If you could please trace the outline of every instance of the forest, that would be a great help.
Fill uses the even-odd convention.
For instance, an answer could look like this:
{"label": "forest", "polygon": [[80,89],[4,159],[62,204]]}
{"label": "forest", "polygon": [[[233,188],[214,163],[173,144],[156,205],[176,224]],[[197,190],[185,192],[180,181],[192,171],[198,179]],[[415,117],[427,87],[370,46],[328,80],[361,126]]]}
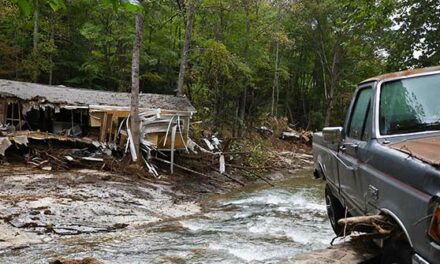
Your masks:
{"label": "forest", "polygon": [[314,130],[324,126],[341,124],[352,93],[358,82],[377,74],[417,67],[438,65],[440,60],[438,29],[440,25],[440,1],[418,0],[384,0],[380,1],[360,0],[147,0],[136,2],[116,0],[0,0],[0,78],[54,85],[62,85],[92,89],[129,92],[131,88],[132,52],[136,34],[136,13],[143,17],[143,39],[140,49],[140,92],[145,93],[176,94],[186,30],[191,26],[192,34],[187,49],[187,65],[181,93],[188,97],[198,111],[196,118],[219,130],[225,130],[234,135],[241,135],[256,126],[277,118],[286,117],[293,126]]}

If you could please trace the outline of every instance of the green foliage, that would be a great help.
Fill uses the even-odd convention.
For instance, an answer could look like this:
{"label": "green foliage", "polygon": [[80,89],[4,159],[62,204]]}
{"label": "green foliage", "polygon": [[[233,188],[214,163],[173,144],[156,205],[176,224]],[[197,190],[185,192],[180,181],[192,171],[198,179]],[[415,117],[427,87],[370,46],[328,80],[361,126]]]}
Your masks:
{"label": "green foliage", "polygon": [[270,165],[269,162],[273,161],[274,156],[275,154],[270,151],[273,147],[269,141],[264,139],[257,135],[251,138],[234,141],[230,148],[230,151],[235,152],[249,152],[249,155],[246,156],[242,162],[244,166],[247,166],[257,168],[262,168]]}
{"label": "green foliage", "polygon": [[437,30],[440,26],[440,16],[439,1],[433,1],[423,0],[419,1],[411,0],[398,1],[393,17],[393,25],[387,37],[387,43],[389,44],[386,48],[388,55],[387,65],[389,69],[405,69],[411,66],[418,67],[423,67],[437,65],[440,63],[440,58],[439,45],[440,37]]}
{"label": "green foliage", "polygon": [[[278,117],[287,116],[291,124],[310,129],[317,129],[323,126],[331,98],[333,102],[330,121],[332,125],[341,125],[355,85],[364,79],[383,72],[414,66],[427,66],[439,63],[437,29],[440,25],[438,1],[394,0],[373,1],[363,0],[276,1],[262,0],[198,0],[186,78],[186,93],[198,110],[197,118],[203,119],[208,126],[231,131],[236,136],[253,129],[270,113],[273,95]],[[47,83],[52,72],[52,83],[125,92],[130,86],[130,66],[134,35],[134,13],[141,11],[144,16],[144,38],[141,56],[140,75],[142,92],[161,93],[175,93],[186,21],[184,1],[157,0],[153,1],[105,0],[96,1],[84,0],[67,1],[59,0],[39,0],[38,35],[37,52],[33,48],[33,16],[36,0],[0,0],[0,77],[30,81],[36,76],[38,82]],[[419,57],[413,57],[416,49]]]}
{"label": "green foliage", "polygon": [[54,11],[65,8],[64,0],[11,0],[11,2],[17,5],[24,16],[30,16],[32,9],[36,7],[35,6],[37,1],[50,6],[50,8]]}

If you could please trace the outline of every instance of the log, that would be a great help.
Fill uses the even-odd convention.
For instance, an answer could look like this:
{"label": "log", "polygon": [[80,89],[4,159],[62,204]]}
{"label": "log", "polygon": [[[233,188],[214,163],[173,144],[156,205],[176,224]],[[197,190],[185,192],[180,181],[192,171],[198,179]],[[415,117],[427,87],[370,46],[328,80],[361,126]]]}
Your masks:
{"label": "log", "polygon": [[381,215],[372,215],[370,216],[360,216],[344,218],[339,220],[338,223],[340,225],[345,225],[350,226],[362,224],[371,225],[373,225],[374,222],[379,221],[384,221],[386,220],[385,216]]}
{"label": "log", "polygon": [[273,166],[256,167],[244,166],[237,165],[233,164],[226,164],[226,166],[238,169],[247,170],[265,170],[273,168]]}

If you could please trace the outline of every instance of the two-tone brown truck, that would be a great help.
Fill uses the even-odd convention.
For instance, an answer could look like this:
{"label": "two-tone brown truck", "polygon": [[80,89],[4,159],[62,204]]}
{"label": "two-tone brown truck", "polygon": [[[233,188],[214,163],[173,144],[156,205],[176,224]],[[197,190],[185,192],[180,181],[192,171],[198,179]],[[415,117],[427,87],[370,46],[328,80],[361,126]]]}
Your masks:
{"label": "two-tone brown truck", "polygon": [[[344,225],[338,225],[349,217],[376,220],[377,229],[369,229],[364,226],[363,231],[368,230],[380,231],[378,243],[383,248],[382,263],[440,263],[440,67],[432,67],[383,75],[366,80],[359,84],[355,92],[343,127],[328,127],[314,134],[313,152],[314,156],[315,176],[325,179],[326,183],[325,197],[330,221],[336,234],[341,236],[344,231]],[[382,218],[393,223],[391,231],[381,227],[379,223]]]}

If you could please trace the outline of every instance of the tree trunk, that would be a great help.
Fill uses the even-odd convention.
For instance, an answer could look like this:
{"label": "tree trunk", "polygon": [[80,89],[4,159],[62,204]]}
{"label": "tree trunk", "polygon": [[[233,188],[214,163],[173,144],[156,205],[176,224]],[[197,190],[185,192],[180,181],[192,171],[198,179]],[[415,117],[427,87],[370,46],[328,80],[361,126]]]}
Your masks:
{"label": "tree trunk", "polygon": [[334,92],[334,88],[332,84],[330,88],[330,93],[328,101],[328,104],[326,112],[324,126],[326,127],[330,126],[330,120],[334,104],[334,100],[333,98]]}
{"label": "tree trunk", "polygon": [[[239,136],[244,136],[246,121],[245,123],[246,115],[246,108],[248,99],[247,96],[248,96],[248,92],[249,80],[247,76],[244,76],[243,89],[242,97],[241,98],[241,102],[239,102],[240,109],[239,110],[239,125],[238,123],[239,131]],[[249,43],[251,24],[249,10],[249,2],[244,0],[243,4],[245,9],[246,19],[246,32],[244,52],[244,56],[246,63],[248,62],[249,58],[248,59],[249,49]]]}
{"label": "tree trunk", "polygon": [[33,22],[33,52],[37,52],[38,46],[38,33],[39,29],[38,25],[39,13],[39,0],[35,0],[34,3]]}
{"label": "tree trunk", "polygon": [[[274,116],[278,116],[278,112],[279,90],[279,54],[280,42],[278,38],[278,36],[276,40],[275,63],[275,69],[273,86],[272,95],[272,99],[271,114]],[[277,21],[276,28],[277,32],[279,31],[281,15],[281,7],[280,3],[277,2],[278,6],[277,15]]]}
{"label": "tree trunk", "polygon": [[189,2],[187,20],[185,32],[184,43],[182,51],[180,67],[178,79],[177,84],[177,95],[179,96],[183,96],[184,94],[184,83],[185,75],[187,64],[191,38],[193,26],[195,9],[195,1],[197,0],[190,0]]}
{"label": "tree trunk", "polygon": [[329,92],[328,105],[325,118],[325,126],[329,126],[333,108],[334,106],[334,100],[335,92],[337,88],[339,80],[339,74],[340,74],[339,70],[339,65],[342,58],[342,48],[339,42],[340,41],[337,41],[334,47],[333,52],[333,61],[330,70],[330,83]]}
{"label": "tree trunk", "polygon": [[276,45],[275,64],[275,69],[273,86],[272,93],[272,98],[271,113],[273,116],[277,115],[277,109],[278,99],[279,79],[278,64],[279,66],[279,42],[277,39]]}
{"label": "tree trunk", "polygon": [[[38,41],[39,27],[38,23],[39,17],[39,0],[34,0],[34,4],[33,21],[33,53],[35,57],[38,51]],[[38,74],[36,69],[34,69],[34,70],[32,73],[32,80],[34,83],[37,82]]]}
{"label": "tree trunk", "polygon": [[139,105],[139,85],[140,57],[140,53],[143,35],[143,14],[139,11],[136,15],[136,35],[133,48],[132,57],[132,77],[131,98],[131,102],[130,111],[131,121],[130,125],[131,127],[132,139],[134,144],[138,162],[141,162],[140,149],[140,128]]}
{"label": "tree trunk", "polygon": [[[54,66],[53,59],[53,51],[52,49],[49,55],[49,85],[52,85],[53,79],[53,70]],[[55,20],[51,19],[51,23],[50,30],[51,28],[50,37],[50,42],[52,46],[53,49],[55,44],[54,37],[54,30],[55,32],[54,25],[54,21]]]}

